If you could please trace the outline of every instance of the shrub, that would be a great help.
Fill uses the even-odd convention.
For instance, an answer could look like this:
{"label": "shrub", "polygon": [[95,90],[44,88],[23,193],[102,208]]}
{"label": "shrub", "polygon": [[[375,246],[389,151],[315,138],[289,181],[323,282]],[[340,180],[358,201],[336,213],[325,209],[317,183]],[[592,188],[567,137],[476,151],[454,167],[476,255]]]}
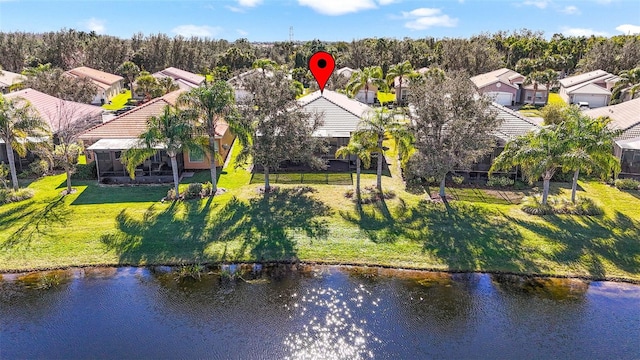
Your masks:
{"label": "shrub", "polygon": [[87,164],[80,164],[76,165],[76,170],[72,175],[72,179],[83,180],[90,180],[97,179],[97,171],[95,161]]}
{"label": "shrub", "polygon": [[523,198],[523,203],[521,209],[525,212],[532,215],[548,215],[554,213],[553,207],[550,204],[544,205],[541,203],[540,196],[532,196]]}
{"label": "shrub", "polygon": [[33,176],[39,177],[43,176],[47,174],[49,170],[49,165],[47,161],[40,159],[38,159],[29,164],[29,170],[30,174],[35,175]]}
{"label": "shrub", "polygon": [[531,104],[526,104],[522,106],[521,106],[520,110],[533,110],[538,108],[538,107]]}
{"label": "shrub", "polygon": [[514,185],[515,181],[511,178],[502,176],[497,176],[499,177],[490,177],[487,182],[487,186],[492,187],[506,187]]}
{"label": "shrub", "polygon": [[16,191],[4,189],[0,189],[0,204],[4,204],[16,202],[21,201],[32,198],[34,196],[34,192],[32,189],[24,188],[25,189],[20,189]]}
{"label": "shrub", "polygon": [[350,199],[354,197],[355,195],[355,191],[352,189],[350,189],[346,191],[344,195],[346,199],[347,198]]}
{"label": "shrub", "polygon": [[462,176],[453,176],[452,179],[453,183],[457,185],[459,185],[463,184],[464,180],[464,177]]}
{"label": "shrub", "polygon": [[203,185],[200,183],[193,183],[189,184],[187,189],[185,193],[185,198],[193,198],[200,197],[203,189]]}
{"label": "shrub", "polygon": [[167,193],[167,194],[166,198],[169,200],[175,200],[177,198],[176,193],[174,188],[170,188]]}
{"label": "shrub", "polygon": [[203,196],[208,196],[212,195],[212,191],[213,187],[212,183],[208,181],[202,184],[202,192]]}
{"label": "shrub", "polygon": [[603,209],[590,198],[578,198],[575,204],[568,199],[564,198],[548,197],[548,205],[542,205],[540,195],[525,198],[523,202],[522,209],[525,212],[532,215],[567,214],[576,215],[584,215],[588,216],[601,215],[603,214]]}
{"label": "shrub", "polygon": [[640,189],[640,182],[636,180],[628,178],[624,178],[626,179],[616,179],[614,184],[616,188],[623,190],[636,190]]}

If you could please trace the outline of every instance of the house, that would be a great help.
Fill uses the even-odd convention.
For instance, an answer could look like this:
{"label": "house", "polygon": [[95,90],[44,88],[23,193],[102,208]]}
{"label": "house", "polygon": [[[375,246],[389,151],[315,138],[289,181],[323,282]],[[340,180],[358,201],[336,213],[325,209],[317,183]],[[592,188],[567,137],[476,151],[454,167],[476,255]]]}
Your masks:
{"label": "house", "polygon": [[[402,79],[402,84],[400,84],[400,77],[396,76],[393,80],[393,85],[395,92],[396,98],[398,103],[402,104],[406,103],[408,98],[411,81],[410,77],[404,76]],[[417,70],[416,73],[420,75],[423,75],[429,71],[429,67],[424,67]]]}
{"label": "house", "polygon": [[[80,130],[89,128],[102,122],[102,114],[105,110],[96,106],[64,100],[49,95],[29,88],[3,95],[7,99],[23,99],[29,102],[32,107],[49,126],[51,132],[55,135],[62,129],[68,129],[72,127]],[[6,145],[0,142],[0,162],[7,162],[6,153]],[[16,163],[19,169],[32,160],[32,156],[28,155],[26,159],[22,159]],[[19,159],[16,155],[14,158]]]}
{"label": "house", "polygon": [[372,108],[343,94],[328,90],[324,90],[323,94],[319,90],[299,98],[298,102],[306,112],[313,114],[322,114],[323,125],[314,132],[313,136],[327,139],[330,148],[326,157],[334,159],[334,155],[337,149],[348,144],[352,133],[356,131],[361,120],[367,114],[372,111]]}
{"label": "house", "polygon": [[[185,90],[177,90],[139,106],[109,121],[86,131],[80,138],[85,142],[87,153],[87,161],[96,161],[98,173],[98,181],[105,183],[128,183],[132,181],[120,159],[122,152],[135,146],[139,146],[138,136],[146,130],[149,117],[160,115],[166,106],[176,106],[178,96]],[[165,151],[159,149],[158,153],[148,159],[136,169],[136,182],[146,183],[153,182],[172,182],[172,172],[169,158]],[[208,169],[211,163],[205,154],[185,151],[177,157],[179,174],[185,170]],[[221,122],[216,128],[216,145],[223,160],[217,163],[218,167],[222,165],[234,140],[227,123]]]}
{"label": "house", "polygon": [[[493,151],[485,156],[469,169],[464,169],[456,170],[456,172],[469,177],[476,176],[474,177],[486,176],[494,160],[504,149],[506,143],[519,136],[524,135],[530,131],[540,128],[540,125],[533,120],[523,116],[516,112],[494,101],[491,105],[491,110],[495,112],[497,117],[501,122],[500,126],[496,129],[492,133],[496,141]],[[507,174],[515,175],[517,171],[512,171]]]}
{"label": "house", "polygon": [[15,73],[4,70],[0,70],[0,93],[5,94],[9,92],[11,86],[20,83],[26,79],[26,77],[20,74]]}
{"label": "house", "polygon": [[234,89],[235,97],[236,102],[240,102],[241,100],[245,99],[250,95],[247,90],[244,89],[243,80],[255,76],[259,76],[272,77],[274,73],[269,70],[264,70],[261,68],[255,68],[239,74],[229,79],[227,82]]}
{"label": "house", "polygon": [[342,76],[347,79],[350,79],[352,75],[355,71],[354,69],[347,67],[343,67],[341,68],[336,70],[335,73],[338,75]]}
{"label": "house", "polygon": [[640,98],[638,98],[615,105],[584,111],[585,114],[593,118],[604,117],[609,117],[611,120],[610,127],[621,132],[616,139],[613,150],[615,155],[620,159],[621,169],[620,177],[632,177],[640,179]]}
{"label": "house", "polygon": [[560,80],[560,96],[569,104],[576,104],[584,102],[588,103],[590,108],[597,108],[607,106],[609,103],[612,95],[611,91],[615,84],[619,79],[619,77],[602,70],[597,70],[586,73],[566,78]]}
{"label": "house", "polygon": [[546,104],[546,86],[538,83],[537,90],[534,95],[534,84],[524,85],[525,80],[525,76],[515,71],[506,68],[502,68],[494,71],[475,76],[470,78],[480,93],[488,95],[492,100],[501,105],[508,106],[525,103]]}
{"label": "house", "polygon": [[151,75],[157,79],[168,77],[174,80],[174,82],[181,88],[179,89],[188,90],[201,86],[205,83],[206,78],[204,76],[196,74],[173,67],[169,67]]}
{"label": "house", "polygon": [[124,87],[124,78],[120,76],[83,66],[69,70],[65,73],[71,76],[81,78],[88,78],[96,86],[98,90],[91,103],[101,105],[108,102],[122,91]]}

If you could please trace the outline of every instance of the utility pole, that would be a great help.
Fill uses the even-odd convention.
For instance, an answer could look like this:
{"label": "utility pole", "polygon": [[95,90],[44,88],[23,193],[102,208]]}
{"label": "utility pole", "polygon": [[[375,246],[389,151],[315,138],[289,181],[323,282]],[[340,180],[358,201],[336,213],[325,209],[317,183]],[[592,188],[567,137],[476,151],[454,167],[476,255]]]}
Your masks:
{"label": "utility pole", "polygon": [[290,26],[289,29],[289,41],[292,42],[294,41],[294,33],[293,26]]}

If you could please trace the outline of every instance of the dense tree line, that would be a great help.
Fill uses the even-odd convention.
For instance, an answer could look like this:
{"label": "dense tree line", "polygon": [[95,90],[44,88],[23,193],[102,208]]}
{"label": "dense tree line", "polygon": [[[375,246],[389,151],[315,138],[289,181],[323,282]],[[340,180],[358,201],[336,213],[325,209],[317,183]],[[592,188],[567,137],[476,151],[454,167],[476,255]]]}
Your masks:
{"label": "dense tree line", "polygon": [[19,72],[26,68],[50,63],[52,67],[66,70],[83,65],[114,73],[123,62],[130,60],[143,70],[153,72],[172,66],[196,73],[212,73],[216,77],[224,80],[239,71],[250,68],[256,59],[266,58],[293,69],[307,67],[307,58],[317,50],[330,51],[336,58],[337,68],[347,66],[356,69],[379,65],[385,76],[391,66],[408,60],[416,69],[436,65],[448,71],[466,70],[471,76],[505,66],[517,70],[526,75],[531,72],[550,68],[565,74],[602,69],[616,74],[640,66],[640,36],[623,35],[610,37],[569,37],[556,33],[547,41],[542,33],[525,30],[476,35],[470,38],[416,39],[370,38],[349,41],[327,42],[317,40],[298,42],[251,43],[244,39],[230,41],[179,36],[171,37],[164,34],[146,35],[139,33],[127,39],[68,29],[39,34],[19,32],[0,33],[0,65],[8,71]]}

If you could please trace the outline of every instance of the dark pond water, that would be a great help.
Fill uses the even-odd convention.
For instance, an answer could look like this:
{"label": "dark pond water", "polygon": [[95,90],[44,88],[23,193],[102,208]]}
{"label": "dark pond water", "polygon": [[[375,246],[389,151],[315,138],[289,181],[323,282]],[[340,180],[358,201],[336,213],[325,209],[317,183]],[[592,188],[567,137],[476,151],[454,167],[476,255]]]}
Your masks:
{"label": "dark pond water", "polygon": [[556,279],[537,279],[479,274],[450,274],[365,268],[311,267],[293,271],[279,267],[267,269],[259,277],[248,272],[235,279],[213,274],[196,281],[191,279],[176,280],[176,272],[169,269],[107,268],[6,276],[0,282],[0,358],[117,358],[310,359],[371,359],[487,358],[522,359],[532,358],[619,359],[640,358],[640,286],[619,283]]}

